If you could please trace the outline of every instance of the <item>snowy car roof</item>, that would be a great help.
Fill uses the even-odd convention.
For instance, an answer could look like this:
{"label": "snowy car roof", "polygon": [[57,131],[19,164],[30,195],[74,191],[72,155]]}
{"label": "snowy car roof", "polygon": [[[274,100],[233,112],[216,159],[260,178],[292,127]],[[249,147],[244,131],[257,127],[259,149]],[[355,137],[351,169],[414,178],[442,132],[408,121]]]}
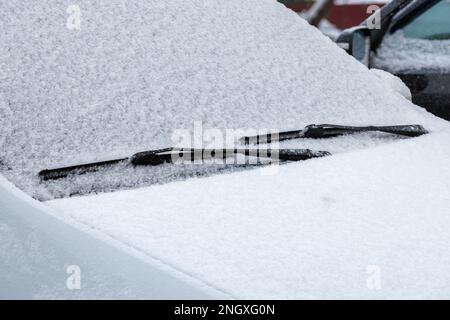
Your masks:
{"label": "snowy car roof", "polygon": [[13,0],[0,3],[0,102],[1,172],[22,189],[38,199],[48,199],[88,193],[92,190],[105,191],[148,185],[173,174],[165,169],[128,171],[124,175],[120,168],[112,173],[82,178],[75,190],[68,190],[77,183],[42,186],[37,177],[38,171],[59,164],[92,161],[105,157],[170,146],[172,133],[177,129],[192,129],[194,122],[202,121],[204,128],[231,129],[241,128],[296,129],[312,123],[330,123],[360,125],[376,125],[418,123],[433,131],[447,125],[408,101],[294,13],[273,0],[183,1],[84,1],[77,7],[68,7],[66,2],[61,0],[23,2]]}

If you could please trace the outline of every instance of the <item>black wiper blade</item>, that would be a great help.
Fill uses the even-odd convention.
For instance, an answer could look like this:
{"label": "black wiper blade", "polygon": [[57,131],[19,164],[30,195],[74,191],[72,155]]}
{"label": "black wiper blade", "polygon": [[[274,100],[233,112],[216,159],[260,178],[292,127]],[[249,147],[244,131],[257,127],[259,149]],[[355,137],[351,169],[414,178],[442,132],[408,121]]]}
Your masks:
{"label": "black wiper blade", "polygon": [[44,181],[51,180],[55,180],[59,179],[64,178],[72,174],[76,174],[80,175],[91,172],[96,172],[100,167],[104,167],[120,163],[128,160],[128,158],[124,158],[122,159],[118,159],[106,161],[76,165],[58,168],[53,169],[49,169],[43,170],[39,172],[39,177]]}
{"label": "black wiper blade", "polygon": [[240,142],[243,144],[261,144],[303,138],[319,139],[324,138],[330,138],[353,133],[375,131],[376,131],[409,137],[416,137],[429,133],[422,125],[406,125],[384,126],[368,126],[362,127],[325,124],[318,125],[312,124],[301,130],[288,131],[275,134],[267,134],[240,138]]}
{"label": "black wiper blade", "polygon": [[247,157],[251,157],[271,159],[277,161],[301,161],[330,155],[330,153],[325,151],[315,151],[307,149],[251,149],[245,148],[223,149],[206,149],[184,148],[172,148],[160,150],[143,152],[133,155],[130,160],[131,163],[136,166],[143,165],[149,165],[154,166],[166,163],[172,163],[174,159],[180,159],[190,161],[210,159],[225,159],[239,154]]}
{"label": "black wiper blade", "polygon": [[212,159],[225,159],[239,154],[248,157],[264,158],[271,161],[290,162],[306,160],[314,158],[318,158],[331,155],[328,151],[315,151],[307,149],[250,149],[246,148],[224,149],[206,149],[184,148],[167,148],[138,153],[128,158],[117,159],[113,160],[78,165],[44,170],[39,173],[39,177],[44,181],[61,179],[73,174],[79,175],[97,171],[102,167],[108,166],[124,162],[130,165],[137,166],[157,166],[166,163],[172,163],[176,160],[189,161]]}

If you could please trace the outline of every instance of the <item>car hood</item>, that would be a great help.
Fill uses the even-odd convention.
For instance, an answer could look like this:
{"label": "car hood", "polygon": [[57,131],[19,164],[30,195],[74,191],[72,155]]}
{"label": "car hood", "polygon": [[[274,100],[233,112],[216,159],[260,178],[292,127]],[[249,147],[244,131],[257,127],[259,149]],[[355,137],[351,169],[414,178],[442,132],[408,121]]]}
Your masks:
{"label": "car hood", "polygon": [[51,201],[46,203],[67,219],[74,219],[88,226],[94,232],[99,232],[179,269],[235,297],[255,299],[306,298],[444,298],[449,296],[450,278],[447,271],[450,260],[448,253],[450,218],[450,169],[448,165],[450,158],[450,129],[422,137],[383,145],[375,148],[343,154],[308,162],[169,184],[136,190],[93,196]]}
{"label": "car hood", "polygon": [[186,274],[129,248],[122,250],[123,245],[99,233],[87,232],[90,228],[73,220],[60,219],[57,212],[23,193],[0,175],[0,271],[0,299],[213,299],[228,299],[229,296]]}

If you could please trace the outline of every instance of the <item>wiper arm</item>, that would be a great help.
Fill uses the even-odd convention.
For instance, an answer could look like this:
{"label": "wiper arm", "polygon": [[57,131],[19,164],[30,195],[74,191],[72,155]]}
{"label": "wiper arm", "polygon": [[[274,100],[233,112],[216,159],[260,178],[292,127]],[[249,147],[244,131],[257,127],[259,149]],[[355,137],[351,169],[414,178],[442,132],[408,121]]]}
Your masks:
{"label": "wiper arm", "polygon": [[333,125],[329,124],[313,125],[315,124],[307,126],[301,130],[288,131],[275,134],[267,134],[240,138],[240,142],[243,144],[260,144],[303,138],[317,139],[334,137],[361,132],[377,131],[387,133],[410,137],[416,137],[429,133],[422,125],[408,125],[386,126],[370,126],[362,127]]}
{"label": "wiper arm", "polygon": [[235,149],[205,149],[183,148],[168,148],[138,153],[128,158],[124,158],[106,161],[78,165],[53,169],[44,170],[39,173],[39,177],[44,181],[61,179],[73,174],[81,175],[86,173],[98,171],[99,168],[124,162],[134,166],[157,166],[166,163],[173,163],[173,159],[179,159],[191,161],[217,158],[224,159],[240,154],[249,157],[265,158],[274,161],[288,162],[291,161],[300,161],[332,155],[328,152],[324,151],[314,151],[307,149]]}
{"label": "wiper arm", "polygon": [[[43,181],[61,179],[73,174],[81,175],[86,173],[98,171],[99,168],[116,164],[123,162],[135,166],[156,166],[165,163],[172,163],[174,159],[180,159],[194,161],[197,159],[218,158],[226,159],[226,158],[240,154],[249,157],[264,158],[283,162],[294,161],[300,161],[332,155],[326,151],[314,151],[307,149],[250,149],[246,148],[236,149],[205,149],[183,148],[168,148],[138,153],[128,158],[124,158],[105,161],[44,170],[39,172],[39,176]],[[312,138],[314,139],[334,137],[358,132],[373,131],[378,131],[410,137],[417,137],[428,133],[429,132],[420,125],[382,126],[354,127],[355,126],[345,126],[322,124],[324,125],[310,125],[301,130],[282,132],[276,135],[261,135],[241,138],[239,142],[247,144],[259,144],[301,138]]]}

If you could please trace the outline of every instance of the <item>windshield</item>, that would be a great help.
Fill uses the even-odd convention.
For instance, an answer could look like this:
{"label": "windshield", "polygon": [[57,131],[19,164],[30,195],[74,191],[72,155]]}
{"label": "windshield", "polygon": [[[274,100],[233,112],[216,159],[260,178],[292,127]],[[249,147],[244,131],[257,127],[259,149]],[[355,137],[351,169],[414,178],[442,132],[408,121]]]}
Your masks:
{"label": "windshield", "polygon": [[406,26],[403,28],[405,37],[410,38],[433,40],[450,40],[450,0],[441,0],[416,18]]}
{"label": "windshield", "polygon": [[[421,124],[432,131],[442,123],[412,104],[299,17],[275,1],[246,0],[206,1],[113,0],[104,2],[87,0],[74,7],[61,0],[35,1],[9,0],[0,2],[0,160],[0,172],[20,188],[37,199],[41,200],[144,187],[159,183],[226,172],[230,173],[243,168],[224,165],[204,166],[189,164],[180,166],[130,167],[120,164],[88,174],[52,182],[41,183],[38,174],[42,169],[128,157],[138,152],[169,147],[193,147],[199,140],[206,149],[217,143],[220,148],[234,147],[234,141],[227,141],[232,130],[295,130],[314,123],[332,123],[346,125],[364,125]],[[374,132],[359,135],[333,138],[327,141],[287,141],[280,144],[282,148],[324,150],[334,153],[355,150],[399,139]],[[224,138],[220,143],[211,141],[217,134]],[[187,136],[189,141],[180,141],[179,136]]]}

